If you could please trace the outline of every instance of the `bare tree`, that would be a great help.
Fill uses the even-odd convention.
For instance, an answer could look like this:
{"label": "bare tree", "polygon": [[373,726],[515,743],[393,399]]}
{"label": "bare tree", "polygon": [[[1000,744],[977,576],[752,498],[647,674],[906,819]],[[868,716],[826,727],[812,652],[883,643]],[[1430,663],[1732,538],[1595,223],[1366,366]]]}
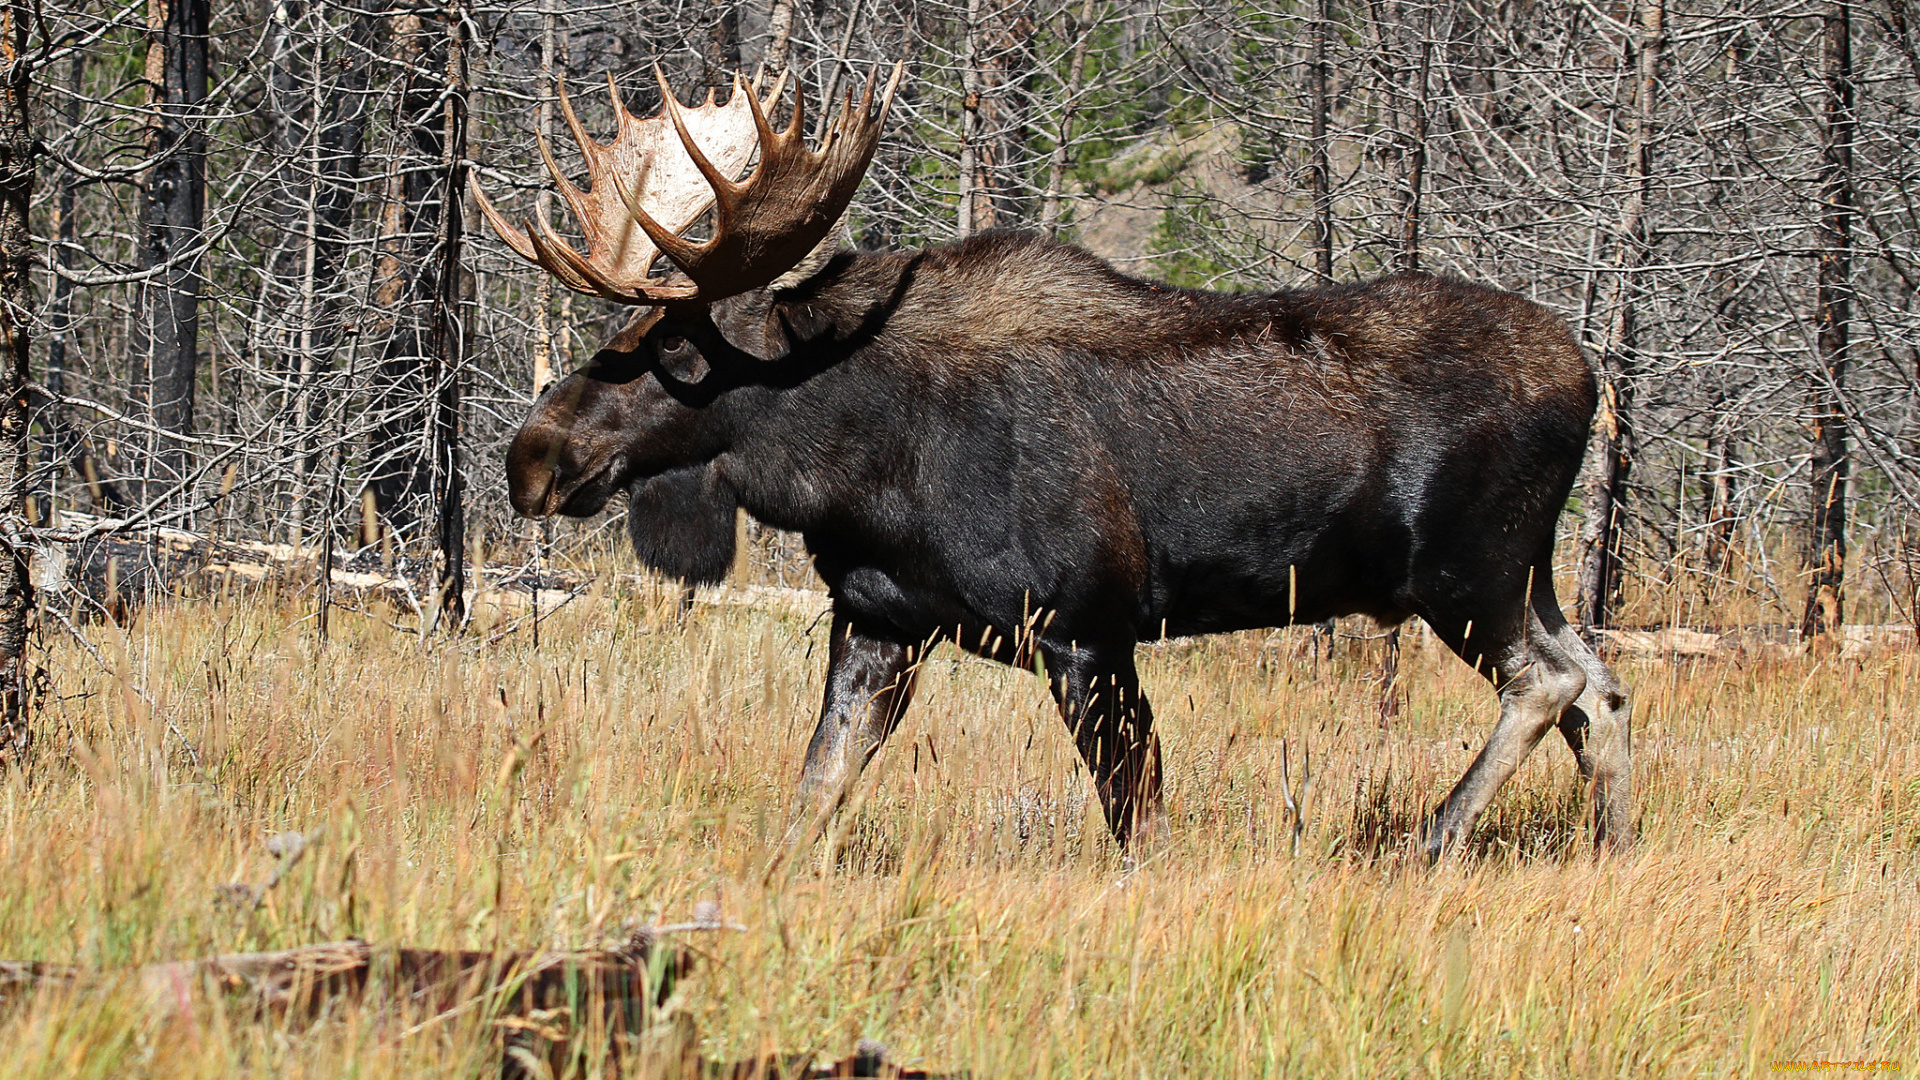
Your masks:
{"label": "bare tree", "polygon": [[29,676],[25,656],[34,591],[28,565],[29,549],[25,503],[29,464],[27,388],[31,380],[30,363],[31,276],[34,246],[28,220],[34,184],[36,150],[29,112],[34,64],[28,40],[36,21],[33,5],[13,0],[0,7],[0,346],[6,355],[0,361],[0,494],[0,634],[0,769],[26,761],[32,745],[26,706]]}
{"label": "bare tree", "polygon": [[724,94],[741,65],[741,57],[738,8],[734,0],[713,0],[702,57],[705,84],[717,93]]}
{"label": "bare tree", "polygon": [[1627,152],[1629,185],[1619,228],[1619,254],[1613,317],[1601,355],[1601,409],[1599,421],[1599,464],[1588,486],[1588,503],[1582,535],[1577,608],[1581,625],[1589,630],[1611,626],[1621,578],[1621,521],[1635,452],[1634,403],[1639,328],[1635,296],[1643,287],[1641,272],[1651,248],[1647,217],[1653,182],[1655,121],[1657,117],[1661,54],[1665,39],[1665,0],[1642,0],[1637,9],[1638,25],[1631,52],[1635,62],[1632,127]]}
{"label": "bare tree", "polygon": [[1040,226],[1050,236],[1056,235],[1062,219],[1063,203],[1062,194],[1074,139],[1074,122],[1081,105],[1089,48],[1097,25],[1095,21],[1095,0],[1084,0],[1077,15],[1065,15],[1065,38],[1072,43],[1056,128],[1053,133],[1054,145],[1048,160],[1047,180],[1042,202]]}
{"label": "bare tree", "polygon": [[1853,162],[1855,92],[1853,84],[1851,3],[1835,0],[1826,5],[1822,39],[1824,88],[1822,157],[1819,178],[1821,209],[1815,310],[1817,361],[1810,394],[1813,430],[1809,588],[1801,628],[1805,638],[1837,632],[1842,622],[1846,548],[1846,491],[1849,469],[1847,420],[1838,397],[1846,385],[1849,364],[1852,274]]}
{"label": "bare tree", "polygon": [[794,0],[771,0],[768,17],[769,42],[764,54],[764,61],[769,74],[775,77],[789,67],[791,44],[796,10]]}
{"label": "bare tree", "polygon": [[455,627],[465,618],[466,500],[462,420],[465,371],[471,348],[470,311],[476,284],[463,259],[469,79],[466,11],[463,0],[454,0],[445,25],[447,66],[443,110],[443,205],[440,215],[438,290],[433,309],[433,477],[439,571],[434,610]]}
{"label": "bare tree", "polygon": [[1333,278],[1333,214],[1329,141],[1330,113],[1328,39],[1334,29],[1330,0],[1315,0],[1311,33],[1311,55],[1308,81],[1310,89],[1310,158],[1308,170],[1308,185],[1312,203],[1312,243],[1315,273],[1322,282],[1331,282]]}
{"label": "bare tree", "polygon": [[136,321],[131,386],[136,415],[148,426],[144,441],[148,448],[143,489],[148,498],[186,479],[186,448],[166,433],[184,433],[192,429],[198,368],[203,224],[205,205],[207,141],[203,111],[208,89],[208,53],[211,15],[207,0],[150,0],[145,76],[149,98],[148,153],[151,163],[145,186],[139,266],[152,274],[141,290],[141,316]]}

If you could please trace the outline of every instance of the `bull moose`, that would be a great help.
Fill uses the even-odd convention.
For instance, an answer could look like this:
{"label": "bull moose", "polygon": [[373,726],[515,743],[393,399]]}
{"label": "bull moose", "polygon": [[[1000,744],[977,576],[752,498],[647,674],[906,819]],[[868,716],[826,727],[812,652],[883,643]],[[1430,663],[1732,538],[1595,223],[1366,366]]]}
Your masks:
{"label": "bull moose", "polygon": [[[1042,667],[1123,849],[1156,826],[1162,755],[1134,662],[1141,639],[1273,627],[1357,612],[1391,624],[1415,615],[1498,690],[1499,718],[1483,748],[1425,827],[1429,856],[1456,846],[1529,751],[1557,723],[1592,786],[1596,842],[1617,848],[1631,841],[1629,708],[1625,687],[1564,620],[1550,580],[1555,523],[1576,476],[1597,402],[1593,374],[1564,323],[1539,305],[1493,288],[1426,273],[1247,295],[1197,291],[1128,277],[1081,249],[1027,235],[989,233],[909,252],[840,251],[841,219],[872,157],[902,73],[897,66],[880,97],[845,95],[817,150],[806,146],[801,92],[784,131],[769,125],[784,79],[766,97],[737,79],[725,104],[679,105],[662,75],[663,112],[637,120],[608,78],[619,135],[608,145],[589,136],[561,87],[561,110],[584,156],[589,187],[568,181],[543,138],[540,151],[586,242],[580,254],[543,218],[514,228],[474,185],[476,203],[506,244],[571,288],[641,309],[586,365],[543,392],[511,444],[506,464],[512,504],[524,516],[590,516],[626,490],[631,541],[645,565],[692,583],[721,579],[733,558],[735,509],[802,536],[833,603],[826,690],[800,782],[811,807],[826,812],[896,727],[913,694],[917,661],[939,640],[1005,663]],[[712,212],[706,240],[681,235]]]}

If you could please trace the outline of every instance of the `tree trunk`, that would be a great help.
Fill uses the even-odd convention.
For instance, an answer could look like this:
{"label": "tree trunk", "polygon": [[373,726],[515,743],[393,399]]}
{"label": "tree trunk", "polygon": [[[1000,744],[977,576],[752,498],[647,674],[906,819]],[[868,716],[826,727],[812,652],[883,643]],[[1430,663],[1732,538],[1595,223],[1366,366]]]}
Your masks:
{"label": "tree trunk", "polygon": [[1420,39],[1416,42],[1417,58],[1412,66],[1413,83],[1409,103],[1402,116],[1403,170],[1400,213],[1400,242],[1393,268],[1399,272],[1410,272],[1419,270],[1421,207],[1427,172],[1429,112],[1429,87],[1432,51],[1432,8],[1423,3],[1420,19],[1414,24]]}
{"label": "tree trunk", "polygon": [[1060,109],[1060,118],[1055,135],[1055,143],[1049,160],[1047,186],[1043,198],[1040,225],[1049,238],[1057,235],[1062,213],[1062,192],[1071,155],[1073,125],[1084,83],[1086,60],[1094,28],[1095,0],[1085,0],[1077,17],[1067,16],[1067,37],[1074,41]]}
{"label": "tree trunk", "polygon": [[[200,260],[190,254],[201,241],[204,209],[206,138],[202,108],[208,89],[209,6],[207,0],[150,0],[146,75],[151,113],[147,150],[154,163],[147,176],[138,263],[142,269],[159,272],[140,286],[131,377],[133,416],[161,432],[186,432],[192,427],[198,350]],[[149,502],[186,478],[187,457],[184,445],[163,435],[143,431],[133,436],[145,444],[149,455],[142,465],[141,500]]]}
{"label": "tree trunk", "polygon": [[738,8],[733,0],[712,0],[711,22],[708,27],[703,49],[704,82],[720,98],[728,92],[733,76],[740,70],[741,58],[738,25]]}
{"label": "tree trunk", "polygon": [[1329,117],[1330,103],[1329,94],[1328,37],[1331,25],[1331,0],[1316,0],[1314,19],[1311,27],[1312,55],[1309,79],[1311,97],[1309,187],[1313,203],[1313,241],[1316,274],[1323,283],[1333,280],[1333,224],[1330,188]]}
{"label": "tree trunk", "polygon": [[978,220],[977,213],[980,201],[977,190],[983,126],[981,89],[982,83],[977,46],[980,15],[983,0],[967,0],[963,36],[963,55],[961,76],[962,106],[962,126],[958,165],[957,234],[964,237],[991,225]]}
{"label": "tree trunk", "polygon": [[287,0],[273,6],[268,33],[268,71],[264,89],[276,163],[272,208],[280,239],[267,261],[268,281],[263,283],[257,321],[268,330],[277,373],[294,387],[293,407],[282,412],[279,443],[291,449],[292,469],[277,470],[276,485],[283,484],[285,540],[297,547],[304,541],[311,449],[313,358],[310,337],[315,278],[315,249],[318,169],[307,167],[318,146],[313,138],[319,103],[319,63],[310,65],[311,85],[303,88],[300,67],[306,9],[298,0]]}
{"label": "tree trunk", "polygon": [[377,419],[370,447],[370,484],[385,535],[391,534],[396,544],[420,541],[421,503],[435,494],[433,468],[431,408],[438,389],[430,380],[433,350],[432,311],[439,295],[437,247],[441,238],[446,125],[442,80],[426,74],[446,67],[446,37],[440,26],[409,12],[390,17],[388,30],[393,63],[388,69],[401,80],[393,126],[403,134],[403,146],[387,178],[374,280],[375,334],[380,344],[373,408]]}
{"label": "tree trunk", "polygon": [[446,25],[447,84],[444,99],[443,165],[439,289],[433,311],[434,454],[434,499],[436,515],[436,545],[440,556],[437,607],[445,626],[456,629],[464,620],[465,549],[464,470],[461,415],[465,364],[470,351],[470,314],[477,284],[463,265],[469,77],[463,3],[457,0]]}
{"label": "tree trunk", "polygon": [[1734,462],[1733,435],[1724,413],[1726,403],[1717,394],[1709,408],[1705,482],[1707,507],[1702,568],[1715,577],[1723,577],[1730,572],[1735,525],[1734,506],[1737,494],[1733,472]]}
{"label": "tree trunk", "polygon": [[791,40],[795,14],[794,0],[772,0],[768,16],[769,42],[764,58],[766,75],[770,79],[777,79],[780,73],[788,67],[790,62]]}
{"label": "tree trunk", "polygon": [[1630,185],[1620,227],[1621,241],[1614,316],[1601,358],[1600,456],[1597,469],[1589,485],[1585,519],[1580,540],[1577,619],[1587,632],[1611,625],[1617,611],[1621,581],[1622,522],[1626,489],[1634,459],[1633,396],[1637,346],[1636,299],[1639,271],[1649,255],[1650,239],[1645,220],[1651,194],[1654,126],[1658,107],[1658,82],[1664,35],[1664,0],[1642,0],[1634,52],[1637,59],[1634,118],[1628,152]]}
{"label": "tree trunk", "polygon": [[38,9],[19,0],[9,0],[0,10],[0,186],[0,351],[0,507],[0,768],[24,762],[30,750],[25,653],[34,598],[25,542],[25,486],[28,470],[29,420],[26,391],[30,381],[29,342],[30,283],[34,260],[29,215],[37,152],[28,113],[33,62],[28,39]]}
{"label": "tree trunk", "polygon": [[1850,357],[1851,279],[1851,239],[1853,204],[1854,87],[1851,60],[1851,4],[1842,0],[1828,3],[1824,21],[1823,71],[1826,88],[1822,162],[1820,172],[1822,211],[1815,303],[1817,366],[1810,395],[1813,431],[1809,586],[1802,626],[1803,640],[1838,632],[1843,620],[1846,502],[1849,469],[1848,428],[1838,395],[1845,385]]}
{"label": "tree trunk", "polygon": [[[553,126],[553,108],[558,92],[557,73],[563,70],[558,55],[560,30],[558,24],[559,8],[555,0],[544,0],[542,7],[542,42],[541,47],[539,101],[536,111],[536,131],[543,142],[551,142]],[[551,275],[542,273],[536,283],[535,336],[532,381],[532,392],[537,397],[554,381],[555,343],[552,322],[553,279]],[[552,220],[552,188],[544,185],[536,196],[538,220]]]}
{"label": "tree trunk", "polygon": [[963,117],[961,234],[967,234],[1011,224],[1019,217],[1013,172],[1024,147],[1017,100],[1027,72],[1025,60],[1033,25],[1020,0],[969,0],[966,21],[966,59],[962,74]]}

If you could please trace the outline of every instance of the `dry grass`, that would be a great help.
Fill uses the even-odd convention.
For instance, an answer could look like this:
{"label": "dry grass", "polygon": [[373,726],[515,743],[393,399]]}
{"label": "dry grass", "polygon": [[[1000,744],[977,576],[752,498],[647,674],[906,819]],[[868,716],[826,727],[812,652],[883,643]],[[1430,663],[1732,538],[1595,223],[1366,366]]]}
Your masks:
{"label": "dry grass", "polygon": [[[775,859],[817,697],[825,629],[779,613],[712,607],[679,625],[670,592],[626,589],[554,616],[536,653],[526,633],[432,648],[376,619],[336,615],[333,644],[321,650],[300,606],[259,598],[154,609],[120,636],[99,628],[108,671],[65,641],[49,655],[56,694],[40,717],[42,764],[0,784],[0,957],[111,965],[344,937],[445,948],[593,944],[631,918],[684,919],[705,899],[750,929],[702,941],[709,958],[682,991],[714,1057],[815,1047],[837,1054],[865,1034],[938,1067],[994,1078],[1207,1075],[1375,1077],[1748,1075],[1780,1061],[1886,1059],[1920,1071],[1920,658],[1622,664],[1635,687],[1642,846],[1628,859],[1593,861],[1569,754],[1553,735],[1500,797],[1467,858],[1429,870],[1406,852],[1406,833],[1460,772],[1491,723],[1492,695],[1443,651],[1412,637],[1403,666],[1408,708],[1384,730],[1365,647],[1314,664],[1293,635],[1250,634],[1152,649],[1144,668],[1167,740],[1172,837],[1137,874],[1122,875],[1061,726],[1037,679],[942,652],[929,664],[915,709],[827,841],[782,867]],[[255,1022],[235,1009],[186,1022],[153,1020],[130,995],[33,1002],[0,1017],[0,1077],[479,1076],[495,1070],[482,1025],[346,1011],[310,1027]],[[219,883],[264,877],[263,836],[286,828],[314,835],[311,853],[250,917],[214,900]],[[1300,853],[1292,855],[1278,767],[1284,741],[1296,768],[1309,745],[1315,774]]]}

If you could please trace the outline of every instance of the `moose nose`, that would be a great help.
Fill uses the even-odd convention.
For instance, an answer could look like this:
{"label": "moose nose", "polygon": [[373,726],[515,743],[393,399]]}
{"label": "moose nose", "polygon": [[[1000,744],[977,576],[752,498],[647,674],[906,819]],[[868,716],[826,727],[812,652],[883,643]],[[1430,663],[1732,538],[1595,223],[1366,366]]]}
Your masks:
{"label": "moose nose", "polygon": [[529,424],[521,429],[511,444],[507,459],[507,473],[510,501],[516,513],[529,518],[541,518],[552,514],[551,496],[557,485],[556,469],[547,443]]}
{"label": "moose nose", "polygon": [[569,480],[581,476],[581,448],[575,439],[585,399],[591,396],[591,386],[577,373],[553,385],[541,396],[513,438],[507,454],[506,469],[511,503],[517,513],[530,518],[548,517],[559,511],[556,496]]}

